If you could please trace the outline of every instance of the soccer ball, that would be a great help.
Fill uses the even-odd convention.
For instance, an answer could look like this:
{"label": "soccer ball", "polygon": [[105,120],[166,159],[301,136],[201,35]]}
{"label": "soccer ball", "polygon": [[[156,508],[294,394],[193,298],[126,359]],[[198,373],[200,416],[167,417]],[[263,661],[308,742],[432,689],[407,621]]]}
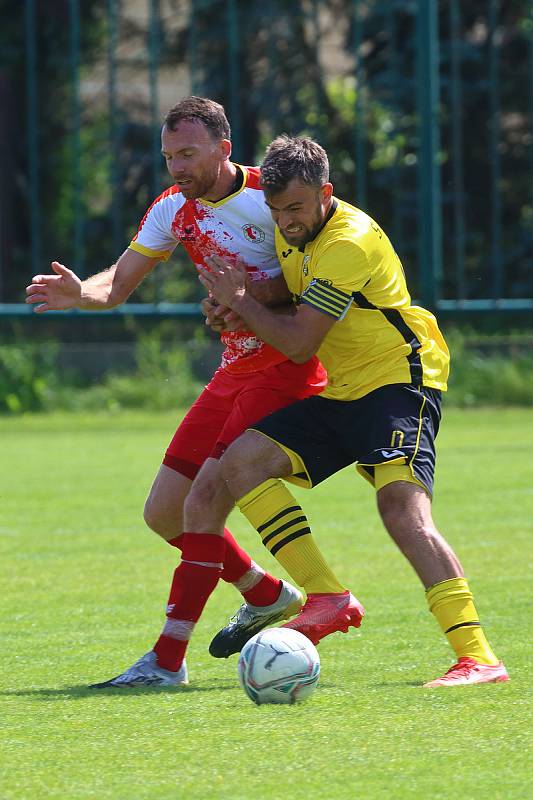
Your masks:
{"label": "soccer ball", "polygon": [[280,704],[290,704],[308,697],[313,693],[318,682],[320,673],[320,661],[318,653],[311,641],[300,632],[286,628],[271,628],[256,634],[246,643],[241,652],[238,663],[238,674],[241,685],[248,696],[257,705],[269,703]]}

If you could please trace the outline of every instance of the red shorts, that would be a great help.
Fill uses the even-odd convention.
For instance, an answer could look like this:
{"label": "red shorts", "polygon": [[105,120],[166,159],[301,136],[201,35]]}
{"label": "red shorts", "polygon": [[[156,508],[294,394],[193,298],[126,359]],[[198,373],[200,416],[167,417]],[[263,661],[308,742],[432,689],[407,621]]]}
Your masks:
{"label": "red shorts", "polygon": [[228,445],[249,427],[271,413],[304,398],[321,393],[327,382],[326,371],[315,357],[304,364],[296,364],[290,361],[285,361],[250,374],[233,374],[219,368],[180,424],[165,454],[163,464],[181,473],[193,480],[207,457],[220,458]]}

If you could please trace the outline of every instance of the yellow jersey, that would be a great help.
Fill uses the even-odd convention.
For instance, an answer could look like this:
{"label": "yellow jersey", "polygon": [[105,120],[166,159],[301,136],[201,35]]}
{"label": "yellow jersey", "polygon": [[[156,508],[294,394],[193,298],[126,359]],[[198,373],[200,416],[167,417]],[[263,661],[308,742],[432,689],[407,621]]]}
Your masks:
{"label": "yellow jersey", "polygon": [[449,351],[433,314],[423,308],[412,305],[401,263],[388,238],[382,230],[366,213],[347,203],[334,198],[333,205],[323,226],[314,239],[301,248],[289,245],[276,226],[276,250],[289,288],[297,303],[303,303],[335,318],[336,322],[325,337],[317,353],[328,373],[328,385],[321,396],[338,400],[355,400],[384,385],[404,383],[446,390],[449,370]]}

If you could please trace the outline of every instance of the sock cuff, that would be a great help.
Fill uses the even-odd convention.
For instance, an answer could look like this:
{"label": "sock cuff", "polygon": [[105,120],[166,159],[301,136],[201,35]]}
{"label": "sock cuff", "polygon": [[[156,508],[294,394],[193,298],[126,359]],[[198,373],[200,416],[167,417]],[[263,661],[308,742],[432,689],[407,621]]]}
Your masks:
{"label": "sock cuff", "polygon": [[259,499],[263,499],[268,493],[281,487],[283,488],[283,485],[279,479],[272,478],[265,481],[244,495],[240,499],[236,500],[236,504],[245,515],[247,506],[253,503]]}
{"label": "sock cuff", "polygon": [[463,577],[458,577],[443,581],[433,585],[426,590],[426,597],[430,612],[443,601],[452,600],[459,597],[467,599],[472,599],[472,597],[467,580]]}
{"label": "sock cuff", "polygon": [[225,557],[226,543],[224,537],[214,534],[201,534],[190,532],[184,532],[181,545],[182,553],[182,560],[189,561],[223,563]]}
{"label": "sock cuff", "polygon": [[178,536],[168,540],[166,540],[169,545],[176,548],[181,550],[182,546],[183,538],[183,533]]}

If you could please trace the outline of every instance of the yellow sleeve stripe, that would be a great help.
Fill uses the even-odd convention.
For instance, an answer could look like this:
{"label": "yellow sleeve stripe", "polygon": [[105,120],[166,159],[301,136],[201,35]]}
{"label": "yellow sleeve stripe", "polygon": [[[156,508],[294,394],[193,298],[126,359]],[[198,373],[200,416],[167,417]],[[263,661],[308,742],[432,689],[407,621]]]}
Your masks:
{"label": "yellow sleeve stripe", "polygon": [[158,258],[162,261],[166,261],[171,255],[171,251],[159,251],[148,248],[142,245],[135,241],[133,241],[128,245],[128,249],[131,249],[141,254],[150,258]]}
{"label": "yellow sleeve stripe", "polygon": [[341,317],[352,302],[352,297],[341,291],[318,281],[312,281],[301,297],[301,301],[315,307],[319,310],[332,316],[337,319]]}

